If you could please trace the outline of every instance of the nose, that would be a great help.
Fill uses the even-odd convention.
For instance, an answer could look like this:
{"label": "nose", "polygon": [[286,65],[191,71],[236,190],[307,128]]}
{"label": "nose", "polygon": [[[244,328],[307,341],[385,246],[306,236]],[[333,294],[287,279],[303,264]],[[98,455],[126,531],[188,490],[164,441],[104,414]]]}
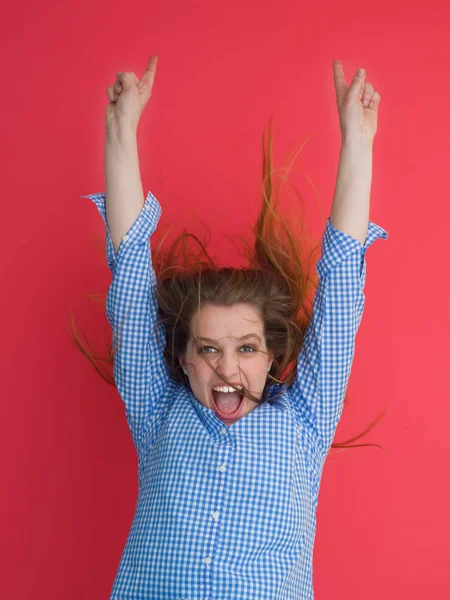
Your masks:
{"label": "nose", "polygon": [[239,357],[233,352],[228,353],[224,352],[220,358],[217,368],[217,370],[221,375],[229,380],[233,380],[239,379],[239,375],[240,365]]}

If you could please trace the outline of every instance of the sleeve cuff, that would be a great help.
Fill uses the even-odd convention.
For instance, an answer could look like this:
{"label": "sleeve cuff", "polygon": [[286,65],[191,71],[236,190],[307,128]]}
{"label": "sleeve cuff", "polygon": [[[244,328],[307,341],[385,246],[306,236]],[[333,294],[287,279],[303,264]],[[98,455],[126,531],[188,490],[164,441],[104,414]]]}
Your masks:
{"label": "sleeve cuff", "polygon": [[322,255],[317,263],[316,269],[320,278],[324,276],[340,263],[344,261],[348,256],[357,250],[363,250],[363,256],[372,243],[379,238],[388,239],[388,233],[381,227],[369,220],[368,231],[364,246],[360,241],[346,233],[335,228],[328,217],[322,243]]}
{"label": "sleeve cuff", "polygon": [[149,190],[144,204],[140,213],[136,220],[125,235],[123,236],[118,248],[117,255],[115,254],[111,236],[107,223],[106,214],[106,192],[96,193],[85,196],[79,196],[82,198],[89,198],[94,202],[104,222],[106,233],[106,257],[108,265],[112,273],[114,274],[117,262],[125,247],[139,243],[144,239],[148,239],[155,230],[162,212],[161,206],[155,196]]}

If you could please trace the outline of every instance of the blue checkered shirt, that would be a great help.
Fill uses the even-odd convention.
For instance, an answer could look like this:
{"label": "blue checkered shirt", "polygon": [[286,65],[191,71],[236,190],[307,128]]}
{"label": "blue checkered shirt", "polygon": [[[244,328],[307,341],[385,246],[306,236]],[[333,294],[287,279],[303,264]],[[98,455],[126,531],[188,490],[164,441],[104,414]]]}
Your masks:
{"label": "blue checkered shirt", "polygon": [[282,384],[275,384],[268,400],[228,427],[193,395],[190,386],[172,380],[163,356],[160,339],[166,340],[162,324],[157,321],[156,276],[152,267],[150,237],[155,230],[162,211],[157,199],[149,191],[142,211],[125,236],[115,254],[106,219],[105,192],[82,197],[94,201],[105,223],[107,262],[113,276],[107,295],[106,314],[114,335],[120,330],[121,345],[114,361],[114,375],[138,458],[138,494],[135,513],[110,595],[110,600],[310,600],[314,597],[312,567],[319,488],[324,461],[332,444],[341,413],[354,355],[355,337],[364,311],[365,251],[379,237],[387,239],[388,233],[370,220],[365,244],[333,227],[328,217],[322,243],[322,254],[316,266],[319,279],[310,322],[299,357],[296,379],[276,400],[271,399]]}

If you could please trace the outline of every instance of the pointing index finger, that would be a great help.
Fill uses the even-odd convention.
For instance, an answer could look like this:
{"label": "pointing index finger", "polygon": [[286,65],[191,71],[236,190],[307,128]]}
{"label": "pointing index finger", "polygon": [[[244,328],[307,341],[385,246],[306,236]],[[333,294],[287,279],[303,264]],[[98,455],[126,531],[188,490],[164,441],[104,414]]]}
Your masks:
{"label": "pointing index finger", "polygon": [[334,80],[336,92],[339,101],[347,93],[348,87],[347,81],[346,81],[342,64],[339,60],[334,60],[333,62],[334,76]]}

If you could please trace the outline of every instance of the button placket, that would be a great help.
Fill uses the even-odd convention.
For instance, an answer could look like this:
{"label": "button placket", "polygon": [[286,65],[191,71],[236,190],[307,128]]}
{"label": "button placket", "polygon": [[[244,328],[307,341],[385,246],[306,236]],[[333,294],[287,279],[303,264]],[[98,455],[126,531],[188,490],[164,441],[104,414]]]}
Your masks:
{"label": "button placket", "polygon": [[[219,518],[220,514],[220,511],[214,511],[211,515],[212,519],[217,522]],[[226,467],[225,464],[221,464],[218,468],[218,470],[222,473],[226,471]],[[203,560],[205,564],[210,565],[212,561],[211,557],[207,557],[203,559]],[[226,427],[221,430],[221,433],[227,433]]]}

